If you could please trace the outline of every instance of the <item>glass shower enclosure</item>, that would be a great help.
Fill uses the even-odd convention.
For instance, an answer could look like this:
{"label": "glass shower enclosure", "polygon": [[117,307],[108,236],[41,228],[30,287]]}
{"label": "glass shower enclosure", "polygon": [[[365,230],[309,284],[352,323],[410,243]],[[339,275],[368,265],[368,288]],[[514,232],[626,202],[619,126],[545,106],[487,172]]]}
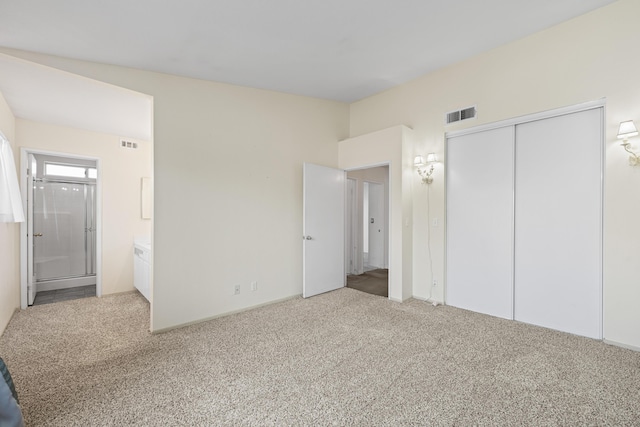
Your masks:
{"label": "glass shower enclosure", "polygon": [[29,263],[28,304],[32,305],[37,292],[96,284],[96,182],[97,174],[96,161],[35,154],[30,154],[30,170],[29,179],[32,190],[28,206],[28,216],[31,223],[31,230],[29,242],[31,258]]}

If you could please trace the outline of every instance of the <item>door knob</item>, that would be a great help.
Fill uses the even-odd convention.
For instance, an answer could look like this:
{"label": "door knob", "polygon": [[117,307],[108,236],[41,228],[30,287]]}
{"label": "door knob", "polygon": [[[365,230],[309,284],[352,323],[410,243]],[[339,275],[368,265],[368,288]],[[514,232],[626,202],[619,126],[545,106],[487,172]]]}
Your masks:
{"label": "door knob", "polygon": [[312,240],[312,237],[310,236],[303,236],[303,239],[308,240]]}
{"label": "door knob", "polygon": [[41,237],[44,235],[41,233],[37,233],[32,236],[36,237]]}

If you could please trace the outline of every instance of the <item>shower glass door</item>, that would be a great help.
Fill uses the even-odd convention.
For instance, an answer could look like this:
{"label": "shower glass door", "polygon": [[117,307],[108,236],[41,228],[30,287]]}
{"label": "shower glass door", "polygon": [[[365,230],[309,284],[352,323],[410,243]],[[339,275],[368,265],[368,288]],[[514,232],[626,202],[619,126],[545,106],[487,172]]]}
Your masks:
{"label": "shower glass door", "polygon": [[83,277],[95,275],[95,185],[83,183],[40,181],[34,183],[33,202],[33,227],[34,273],[36,282]]}
{"label": "shower glass door", "polygon": [[96,265],[97,225],[96,204],[97,162],[92,159],[82,159],[43,154],[30,153],[27,174],[28,186],[32,189],[27,198],[27,228],[28,232],[27,253],[28,260],[27,273],[27,305],[34,304],[37,292],[96,285]]}

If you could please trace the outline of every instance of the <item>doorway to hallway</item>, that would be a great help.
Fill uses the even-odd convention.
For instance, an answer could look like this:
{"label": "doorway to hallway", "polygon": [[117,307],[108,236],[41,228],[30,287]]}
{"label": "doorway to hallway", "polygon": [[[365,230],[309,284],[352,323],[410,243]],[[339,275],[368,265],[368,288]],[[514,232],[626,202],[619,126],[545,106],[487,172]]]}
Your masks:
{"label": "doorway to hallway", "polygon": [[389,212],[389,166],[378,166],[369,168],[347,171],[348,184],[347,189],[347,238],[346,283],[348,287],[376,295],[388,297],[388,260],[389,228],[388,224]]}

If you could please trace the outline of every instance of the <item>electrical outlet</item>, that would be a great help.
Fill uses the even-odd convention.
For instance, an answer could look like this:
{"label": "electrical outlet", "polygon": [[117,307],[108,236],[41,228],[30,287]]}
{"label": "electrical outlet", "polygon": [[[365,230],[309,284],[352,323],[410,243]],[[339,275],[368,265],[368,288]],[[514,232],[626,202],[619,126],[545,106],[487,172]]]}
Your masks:
{"label": "electrical outlet", "polygon": [[433,285],[431,286],[436,287],[437,285],[437,280],[435,279],[433,279]]}
{"label": "electrical outlet", "polygon": [[235,285],[234,288],[234,295],[239,295],[241,291],[241,289],[240,285]]}
{"label": "electrical outlet", "polygon": [[257,291],[257,281],[252,281],[251,284],[251,291]]}

